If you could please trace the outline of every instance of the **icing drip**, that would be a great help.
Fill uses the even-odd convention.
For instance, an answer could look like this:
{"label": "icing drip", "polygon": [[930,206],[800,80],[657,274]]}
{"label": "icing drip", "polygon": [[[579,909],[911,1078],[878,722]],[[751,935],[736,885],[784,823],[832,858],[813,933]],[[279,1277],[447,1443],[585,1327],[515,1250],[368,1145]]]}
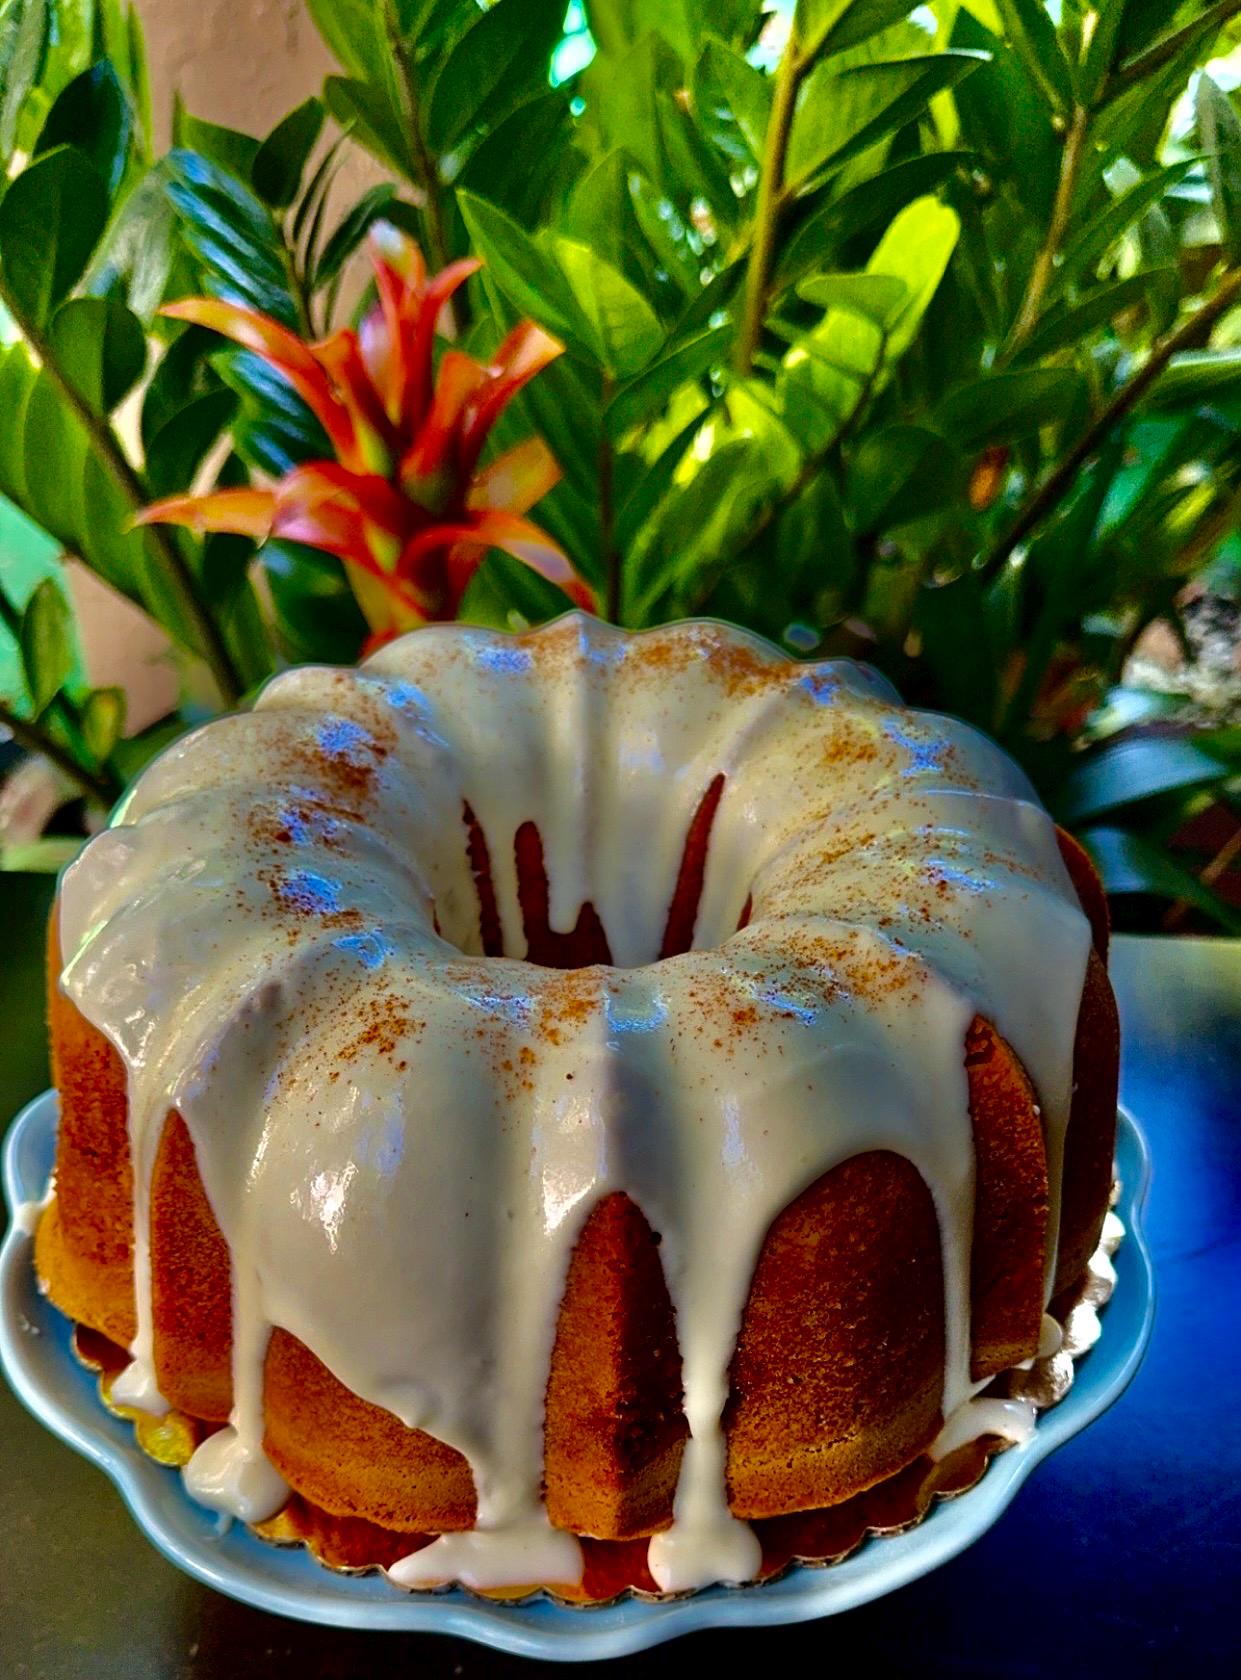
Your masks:
{"label": "icing drip", "polygon": [[49,1177],[48,1185],[41,1199],[20,1202],[13,1208],[12,1221],[14,1229],[30,1237],[34,1237],[42,1215],[52,1203],[55,1195],[55,1179],[54,1174]]}
{"label": "icing drip", "polygon": [[160,1392],[151,1358],[134,1352],[140,1345],[137,1340],[131,1346],[132,1361],[118,1373],[111,1386],[110,1399],[114,1404],[148,1413],[156,1417],[164,1417],[170,1408]]}
{"label": "icing drip", "polygon": [[[263,1358],[272,1325],[297,1336],[350,1391],[464,1453],[478,1493],[477,1528],[442,1537],[389,1570],[403,1586],[460,1578],[478,1587],[570,1582],[581,1572],[577,1541],[550,1528],[541,1500],[543,1403],[559,1305],[577,1235],[602,1196],[624,1190],[657,1233],[681,1348],[688,1439],[671,1528],[650,1543],[652,1573],[669,1590],[754,1576],[758,1541],[727,1509],[722,1411],[753,1268],[771,1221],[821,1174],[863,1150],[893,1149],[922,1174],[940,1219],[945,1297],[944,1433],[1021,1424],[971,1396],[968,1305],[974,1175],[963,1037],[979,1012],[1011,1043],[1039,1092],[1055,1200],[1089,930],[1059,858],[1052,824],[1011,762],[967,725],[906,710],[862,667],[794,665],[742,632],[691,624],[634,637],[577,614],[523,638],[451,625],[416,631],[353,671],[294,670],[267,686],[253,710],[181,740],[145,772],[114,820],[67,873],[60,900],[68,995],[121,1052],[129,1077],[138,1321],[126,1403],[155,1405],[147,1226],[151,1169],[167,1113],[180,1112],[233,1265],[234,1417],[196,1453],[185,1479],[197,1498],[247,1516],[284,1496],[263,1456]],[[594,963],[564,972],[523,958]]]}
{"label": "icing drip", "polygon": [[574,1585],[581,1581],[583,1564],[580,1545],[573,1536],[554,1529],[540,1510],[495,1530],[476,1528],[470,1531],[442,1535],[429,1545],[392,1564],[385,1573],[396,1585],[411,1588],[457,1582],[473,1588]]}
{"label": "icing drip", "polygon": [[930,1457],[937,1461],[970,1442],[984,1436],[997,1436],[1019,1445],[1032,1438],[1035,1431],[1037,1412],[1032,1402],[1025,1400],[977,1398],[965,1402],[951,1413],[936,1439],[927,1450]]}
{"label": "icing drip", "polygon": [[243,1436],[234,1425],[230,1424],[210,1435],[199,1445],[182,1471],[184,1485],[193,1498],[208,1507],[250,1523],[263,1521],[275,1514],[287,1500],[290,1489],[257,1444]]}

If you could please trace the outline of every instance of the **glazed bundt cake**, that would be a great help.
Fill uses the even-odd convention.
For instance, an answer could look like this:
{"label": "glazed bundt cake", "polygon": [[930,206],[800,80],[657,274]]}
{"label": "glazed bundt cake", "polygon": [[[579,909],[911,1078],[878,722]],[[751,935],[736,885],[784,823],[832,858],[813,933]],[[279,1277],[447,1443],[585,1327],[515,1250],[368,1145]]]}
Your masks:
{"label": "glazed bundt cake", "polygon": [[579,1537],[648,1538],[650,1576],[666,1591],[757,1574],[756,1520],[836,1505],[952,1441],[1025,1426],[1016,1407],[977,1397],[992,1378],[1036,1354],[1047,1305],[1095,1249],[1110,1189],[1118,1052],[1101,889],[1004,754],[964,723],[904,709],[880,677],[849,663],[799,664],[735,629],[695,622],[633,636],[575,614],[517,637],[454,625],[419,629],[351,670],[299,669],[272,681],[249,712],[203,726],[157,760],[63,878],[52,935],[51,1027],[61,1114],[54,1194],[37,1231],[37,1268],[58,1307],[130,1351],[114,1397],[147,1412],[173,1407],[209,1426],[184,1475],[195,1497],[257,1521],[295,1492],[327,1512],[434,1539],[390,1565],[397,1583],[570,1584],[582,1573]]}

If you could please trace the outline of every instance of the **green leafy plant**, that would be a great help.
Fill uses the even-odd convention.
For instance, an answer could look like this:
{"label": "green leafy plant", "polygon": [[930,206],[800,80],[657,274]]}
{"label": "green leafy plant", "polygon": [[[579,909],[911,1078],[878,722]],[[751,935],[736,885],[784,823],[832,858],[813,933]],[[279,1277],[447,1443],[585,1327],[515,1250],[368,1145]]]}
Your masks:
{"label": "green leafy plant", "polygon": [[[194,290],[261,311],[302,338],[324,336],[369,304],[353,253],[380,219],[417,239],[434,269],[470,256],[483,264],[440,316],[441,339],[485,365],[520,319],[531,318],[567,351],[515,396],[493,434],[497,452],[540,436],[561,470],[537,517],[591,588],[598,611],[633,627],[699,612],[741,621],[799,654],[863,656],[885,668],[914,703],[945,706],[996,734],[1090,846],[1114,889],[1183,901],[1228,926],[1210,858],[1174,857],[1168,842],[1204,799],[1236,803],[1236,731],[1133,730],[1115,697],[1131,653],[1152,623],[1176,624],[1190,582],[1237,593],[1241,502],[1241,118],[1226,87],[1241,0],[1059,0],[809,0],[765,10],[759,0],[592,0],[565,13],[564,0],[306,0],[339,70],[263,139],[177,113],[173,153],[151,161],[133,25],[113,22],[72,73],[86,82],[58,117],[71,77],[29,46],[46,5],[0,6],[0,111],[22,111],[0,213],[0,283],[22,336],[14,355],[53,396],[110,497],[84,530],[51,480],[0,465],[0,489],[151,611],[228,698],[289,658],[355,656],[366,629],[338,560],[285,541],[125,528],[138,501],[215,484],[257,488],[329,453],[320,425],[281,376],[248,351],[152,315],[156,303]],[[496,550],[464,588],[462,616],[511,627],[564,609],[561,591]],[[104,768],[67,735],[80,704],[37,678],[20,713],[91,773]],[[141,379],[141,450],[108,467],[115,403]],[[382,178],[341,214],[330,189],[341,157],[362,148]],[[28,232],[68,202],[85,210],[50,251]],[[127,226],[143,215],[161,229],[162,271]]]}

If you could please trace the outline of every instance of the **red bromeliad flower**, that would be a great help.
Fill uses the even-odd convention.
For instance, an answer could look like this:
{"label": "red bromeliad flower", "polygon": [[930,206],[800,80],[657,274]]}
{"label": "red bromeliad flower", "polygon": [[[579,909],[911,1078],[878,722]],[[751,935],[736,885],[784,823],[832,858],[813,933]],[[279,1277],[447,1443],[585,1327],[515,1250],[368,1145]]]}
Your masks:
{"label": "red bromeliad flower", "polygon": [[139,514],[139,523],[177,523],[201,532],[222,531],[295,540],[343,559],[377,642],[425,621],[455,617],[468,582],[489,548],[501,548],[556,584],[577,604],[593,612],[593,596],[557,543],[523,514],[559,480],[559,469],[542,440],[534,437],[479,467],[488,434],[512,396],[564,348],[535,324],[524,321],[509,334],[487,367],[451,347],[432,368],[436,320],[456,288],[481,265],[474,258],[458,261],[429,278],[419,246],[391,226],[381,223],[370,236],[379,299],[357,331],[342,328],[320,343],[307,343],[265,314],[221,300],[195,297],[167,306],[164,314],[213,329],[262,357],[282,374],[320,420],[336,458],[299,465],[269,488],[226,489],[162,499]]}

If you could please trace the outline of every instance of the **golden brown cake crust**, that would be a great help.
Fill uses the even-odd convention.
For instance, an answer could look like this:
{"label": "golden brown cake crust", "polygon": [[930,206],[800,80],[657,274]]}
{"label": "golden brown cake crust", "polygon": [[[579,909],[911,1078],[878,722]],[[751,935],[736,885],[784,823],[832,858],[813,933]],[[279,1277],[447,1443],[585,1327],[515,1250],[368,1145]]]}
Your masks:
{"label": "golden brown cake crust", "polygon": [[[909,1162],[874,1151],[844,1162],[813,1185],[776,1220],[764,1244],[733,1363],[729,1409],[729,1494],[737,1515],[762,1517],[832,1505],[902,1469],[939,1428],[944,1332],[938,1226],[928,1190]],[[616,1541],[650,1533],[669,1521],[686,1428],[680,1408],[680,1358],[656,1237],[628,1196],[605,1197],[592,1212],[571,1260],[549,1375],[545,1432],[547,1500],[554,1523]],[[134,1337],[131,1178],[123,1067],[115,1051],[60,992],[55,913],[49,936],[49,1009],[55,1077],[61,1100],[56,1197],[40,1223],[35,1254],[40,1277],[61,1310],[124,1346]],[[349,1392],[293,1335],[274,1330],[265,1365],[266,1449],[295,1490],[335,1516],[414,1534],[469,1528],[477,1509],[472,1478],[462,1455]],[[964,1049],[979,1172],[971,1294],[974,1375],[990,1374],[1028,1356],[1037,1342],[1047,1207],[1046,1165],[1034,1094],[1016,1056],[986,1022],[974,1019]],[[174,1113],[164,1128],[153,1176],[151,1245],[156,1364],[161,1389],[176,1407],[207,1422],[224,1421],[231,1405],[229,1257],[200,1181],[189,1133]],[[1091,956],[1078,1022],[1073,1106],[1067,1135],[1057,1289],[1074,1279],[1097,1242],[1110,1188],[1118,1051],[1115,1002],[1099,955]],[[1084,852],[1063,851],[1098,942],[1106,936],[1105,901]]]}
{"label": "golden brown cake crust", "polygon": [[411,1429],[390,1413],[353,1395],[298,1339],[278,1327],[272,1331],[265,1360],[264,1379],[266,1426],[263,1449],[293,1488],[333,1515],[364,1518],[387,1528],[438,1533],[471,1528],[475,1520],[476,1500],[470,1468],[462,1455],[422,1431]]}
{"label": "golden brown cake crust", "polygon": [[894,1473],[924,1449],[939,1429],[945,1343],[944,1294],[938,1223],[929,1190],[910,1161],[889,1152],[875,1150],[845,1161],[821,1177],[775,1219],[760,1254],[731,1368],[732,1393],[727,1410],[729,1503],[736,1516],[758,1518],[834,1504]]}
{"label": "golden brown cake crust", "polygon": [[971,1253],[971,1377],[975,1380],[995,1374],[1033,1356],[1039,1343],[1043,1305],[1048,1207],[1047,1163],[1042,1130],[1033,1089],[1017,1057],[990,1024],[975,1016],[967,1034],[965,1056],[976,1163],[975,1213]]}
{"label": "golden brown cake crust", "polygon": [[648,1534],[669,1524],[687,1427],[682,1410],[681,1367],[672,1306],[659,1257],[658,1240],[630,1197],[616,1192],[596,1204],[574,1249],[559,1315],[547,1390],[545,1428],[545,1493],[552,1523],[576,1533],[621,1540]]}
{"label": "golden brown cake crust", "polygon": [[133,1298],[132,1231],[133,1185],[128,1145],[126,1080],[119,1054],[58,989],[61,969],[57,912],[54,906],[48,929],[48,1002],[52,1071],[60,1106],[55,1169],[56,1201],[41,1222],[35,1262],[53,1300],[68,1314],[125,1346],[136,1332]]}
{"label": "golden brown cake crust", "polygon": [[1091,952],[1078,1017],[1074,1051],[1074,1088],[1064,1147],[1060,1236],[1055,1281],[1056,1294],[1076,1281],[1097,1246],[1111,1191],[1116,1130],[1120,1047],[1119,1018],[1113,990],[1098,954]]}
{"label": "golden brown cake crust", "polygon": [[205,1421],[227,1421],[232,1407],[231,1337],[231,1263],[228,1247],[220,1232],[198,1172],[193,1144],[183,1120],[175,1111],[167,1117],[154,1164],[151,1185],[150,1256],[156,1376],[161,1394],[175,1407]]}

